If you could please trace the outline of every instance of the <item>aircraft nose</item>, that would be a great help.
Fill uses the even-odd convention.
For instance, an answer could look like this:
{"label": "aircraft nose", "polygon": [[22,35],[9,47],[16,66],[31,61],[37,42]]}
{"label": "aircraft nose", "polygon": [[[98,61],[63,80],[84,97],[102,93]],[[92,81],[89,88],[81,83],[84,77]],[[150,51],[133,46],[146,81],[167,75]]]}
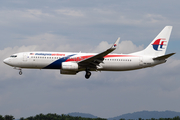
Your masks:
{"label": "aircraft nose", "polygon": [[9,62],[8,58],[7,58],[2,61],[6,64],[9,64]]}

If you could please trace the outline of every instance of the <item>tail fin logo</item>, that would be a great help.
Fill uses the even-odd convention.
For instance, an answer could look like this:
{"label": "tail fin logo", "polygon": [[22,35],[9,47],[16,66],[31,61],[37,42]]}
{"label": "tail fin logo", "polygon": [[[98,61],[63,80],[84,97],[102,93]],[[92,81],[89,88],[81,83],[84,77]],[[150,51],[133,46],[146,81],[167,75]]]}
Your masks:
{"label": "tail fin logo", "polygon": [[[163,43],[166,42],[167,42],[165,38],[163,38],[159,39],[155,40],[155,41],[152,45],[154,49],[154,50],[159,51],[160,51],[165,48],[162,47],[167,45]],[[159,48],[159,46],[160,46],[160,47]]]}
{"label": "tail fin logo", "polygon": [[114,48],[115,47],[118,45],[114,44]]}

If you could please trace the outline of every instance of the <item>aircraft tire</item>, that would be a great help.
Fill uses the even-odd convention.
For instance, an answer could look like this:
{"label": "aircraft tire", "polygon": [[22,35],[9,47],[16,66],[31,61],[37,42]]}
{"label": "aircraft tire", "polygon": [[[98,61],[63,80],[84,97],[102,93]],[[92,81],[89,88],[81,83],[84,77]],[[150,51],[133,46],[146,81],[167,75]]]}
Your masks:
{"label": "aircraft tire", "polygon": [[19,71],[19,75],[22,75],[22,71]]}
{"label": "aircraft tire", "polygon": [[85,77],[87,79],[89,79],[91,75],[91,72],[87,71]]}

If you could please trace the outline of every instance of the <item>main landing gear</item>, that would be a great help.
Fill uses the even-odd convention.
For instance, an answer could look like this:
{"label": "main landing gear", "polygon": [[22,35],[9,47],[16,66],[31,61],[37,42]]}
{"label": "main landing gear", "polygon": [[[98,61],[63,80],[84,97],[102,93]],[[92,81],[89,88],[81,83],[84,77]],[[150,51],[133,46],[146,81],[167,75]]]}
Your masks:
{"label": "main landing gear", "polygon": [[86,71],[85,78],[88,79],[90,78],[91,74],[91,72],[87,70]]}

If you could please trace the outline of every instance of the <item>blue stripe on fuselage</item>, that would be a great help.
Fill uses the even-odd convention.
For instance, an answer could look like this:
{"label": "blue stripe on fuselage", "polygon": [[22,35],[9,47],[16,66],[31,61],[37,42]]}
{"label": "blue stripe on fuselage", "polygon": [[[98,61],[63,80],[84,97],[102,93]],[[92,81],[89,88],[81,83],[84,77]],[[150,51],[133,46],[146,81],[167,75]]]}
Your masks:
{"label": "blue stripe on fuselage", "polygon": [[49,65],[43,68],[44,69],[61,69],[62,63],[63,62],[64,62],[69,58],[72,56],[73,56],[77,54],[71,54],[73,55],[66,56],[62,58],[55,61]]}

